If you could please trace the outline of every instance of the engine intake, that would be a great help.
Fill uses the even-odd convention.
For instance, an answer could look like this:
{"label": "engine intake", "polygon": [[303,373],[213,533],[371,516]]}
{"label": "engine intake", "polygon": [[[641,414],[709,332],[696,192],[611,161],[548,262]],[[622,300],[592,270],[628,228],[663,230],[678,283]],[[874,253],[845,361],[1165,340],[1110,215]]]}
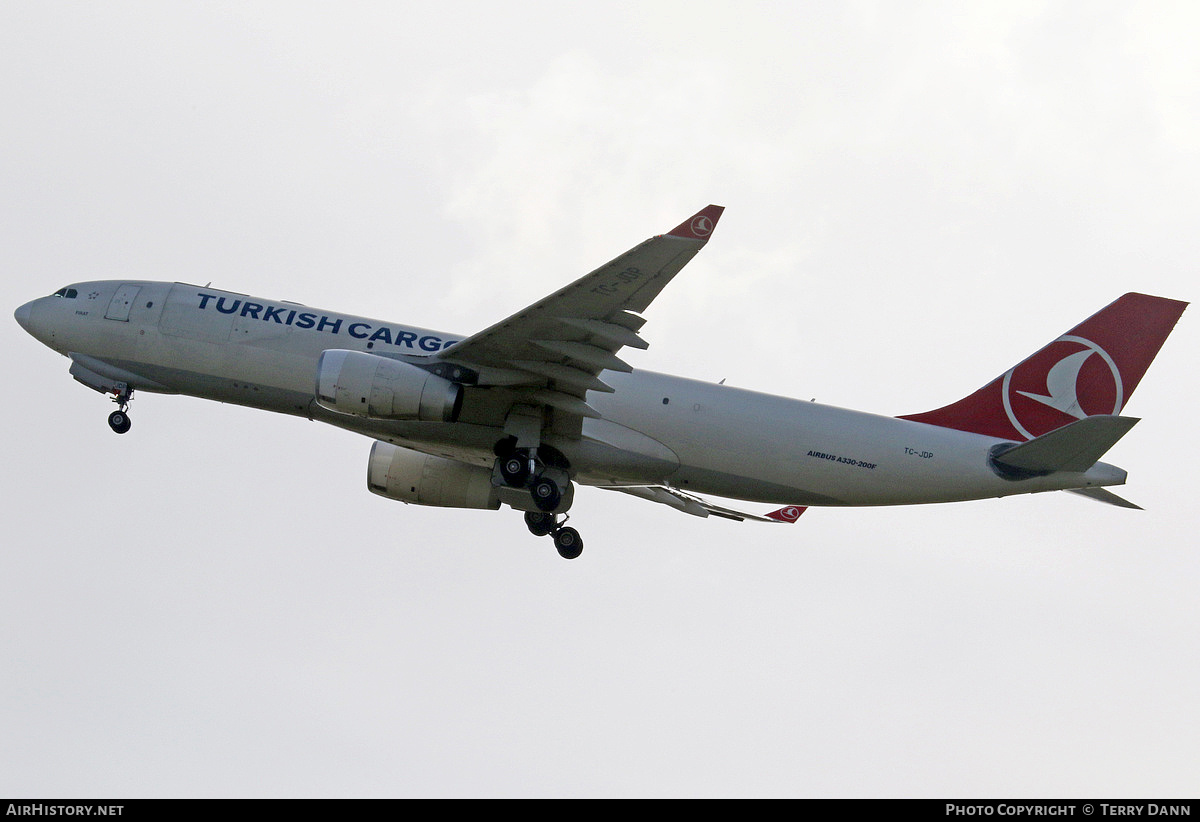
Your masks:
{"label": "engine intake", "polygon": [[478,509],[499,509],[500,503],[491,481],[492,473],[490,469],[445,458],[421,453],[376,440],[371,451],[368,466],[367,484],[370,491],[378,495],[408,503],[432,506]]}
{"label": "engine intake", "polygon": [[369,418],[448,422],[457,420],[462,400],[460,386],[406,362],[357,351],[332,349],[322,352],[317,369],[316,400],[321,406],[337,412]]}

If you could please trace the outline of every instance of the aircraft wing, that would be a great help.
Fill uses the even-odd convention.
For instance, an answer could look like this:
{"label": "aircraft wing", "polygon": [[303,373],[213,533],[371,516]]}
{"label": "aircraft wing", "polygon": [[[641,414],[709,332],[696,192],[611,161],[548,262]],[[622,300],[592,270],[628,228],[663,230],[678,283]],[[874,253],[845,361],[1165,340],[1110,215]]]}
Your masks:
{"label": "aircraft wing", "polygon": [[555,425],[560,430],[577,429],[581,418],[600,416],[586,403],[586,391],[613,392],[598,376],[605,370],[629,372],[631,368],[616,355],[625,346],[644,349],[649,345],[637,334],[646,320],[638,316],[707,242],[724,208],[710,204],[663,236],[655,236],[553,294],[498,323],[435,354],[435,358],[472,369],[478,376],[477,385],[511,385],[521,396],[520,402],[551,407],[573,422],[569,426]]}
{"label": "aircraft wing", "polygon": [[806,509],[804,506],[788,506],[764,515],[750,514],[719,506],[702,498],[667,486],[600,486],[605,490],[618,491],[665,505],[695,516],[706,517],[713,515],[738,521],[750,520],[763,522],[794,523]]}

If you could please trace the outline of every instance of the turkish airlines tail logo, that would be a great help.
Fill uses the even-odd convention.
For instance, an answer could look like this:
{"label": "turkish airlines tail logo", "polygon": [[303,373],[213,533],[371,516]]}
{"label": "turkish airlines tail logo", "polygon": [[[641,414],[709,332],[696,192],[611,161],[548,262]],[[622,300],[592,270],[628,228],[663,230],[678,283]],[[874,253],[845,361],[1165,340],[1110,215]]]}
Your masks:
{"label": "turkish airlines tail logo", "polygon": [[1011,440],[1031,439],[1088,416],[1120,414],[1188,303],[1179,301],[1129,292],[971,395],[952,404],[930,411],[901,418]]}
{"label": "turkish airlines tail logo", "polygon": [[1051,368],[1047,378],[1048,395],[1040,395],[1025,391],[1018,391],[1021,395],[1081,419],[1088,415],[1079,407],[1077,384],[1080,371],[1084,363],[1094,352],[1090,350],[1084,350],[1064,358]]}
{"label": "turkish airlines tail logo", "polygon": [[1124,392],[1121,373],[1112,357],[1093,341],[1074,335],[1065,335],[1005,374],[1002,391],[1005,412],[1012,426],[1028,440],[1068,423],[1095,414],[1119,414],[1124,404]]}

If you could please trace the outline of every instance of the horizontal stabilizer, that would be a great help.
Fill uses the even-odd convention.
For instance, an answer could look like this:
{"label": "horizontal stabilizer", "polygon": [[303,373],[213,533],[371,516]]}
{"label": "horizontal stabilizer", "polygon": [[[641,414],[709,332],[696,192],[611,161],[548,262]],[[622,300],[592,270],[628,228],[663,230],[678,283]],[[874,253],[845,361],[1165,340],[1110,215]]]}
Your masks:
{"label": "horizontal stabilizer", "polygon": [[1033,476],[1059,472],[1086,472],[1126,433],[1138,422],[1138,418],[1109,415],[1096,415],[1081,419],[1024,443],[993,454],[992,461],[1000,469]]}
{"label": "horizontal stabilizer", "polygon": [[1090,487],[1092,488],[1069,489],[1071,493],[1086,497],[1094,500],[1119,507],[1140,510],[1143,508],[1101,487]]}

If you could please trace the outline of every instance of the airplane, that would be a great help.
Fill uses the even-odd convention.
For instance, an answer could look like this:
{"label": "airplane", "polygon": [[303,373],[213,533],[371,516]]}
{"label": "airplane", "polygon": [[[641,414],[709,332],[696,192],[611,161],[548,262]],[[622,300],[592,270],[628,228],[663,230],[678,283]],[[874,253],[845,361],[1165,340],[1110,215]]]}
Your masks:
{"label": "airplane", "polygon": [[[531,534],[551,537],[560,556],[575,559],[584,547],[578,531],[566,524],[578,484],[621,492],[697,516],[793,524],[808,507],[901,505],[970,500],[1063,489],[1119,507],[1138,508],[1107,489],[1126,482],[1127,472],[1099,460],[1138,420],[1121,412],[1188,303],[1135,293],[1123,296],[960,401],[926,412],[892,418],[632,368],[618,356],[623,348],[647,349],[643,315],[665,286],[710,240],[724,207],[709,205],[665,234],[654,236],[549,296],[475,334],[462,336],[178,282],[110,280],[75,283],[16,308],[15,319],[31,336],[70,359],[69,375],[117,403],[108,425],[121,435],[131,429],[128,407],[135,391],[184,394],[317,420],[372,437],[366,486],[377,495],[411,504],[469,509],[520,510]],[[783,506],[763,515],[736,510],[707,497]]]}

